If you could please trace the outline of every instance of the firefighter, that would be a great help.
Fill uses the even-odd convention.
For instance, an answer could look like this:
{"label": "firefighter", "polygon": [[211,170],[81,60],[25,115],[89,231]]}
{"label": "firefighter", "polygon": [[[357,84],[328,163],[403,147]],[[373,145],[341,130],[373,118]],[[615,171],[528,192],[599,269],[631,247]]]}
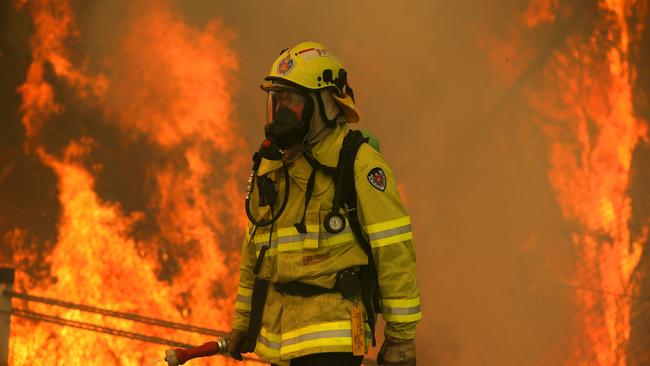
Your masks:
{"label": "firefighter", "polygon": [[246,208],[250,223],[244,239],[233,329],[229,341],[229,354],[241,360],[241,353],[254,352],[261,358],[275,365],[360,365],[364,354],[374,342],[375,312],[380,312],[386,323],[378,363],[390,366],[415,365],[415,327],[421,316],[410,218],[402,205],[393,173],[374,144],[349,128],[349,124],[359,120],[347,74],[339,60],[318,42],[304,42],[283,51],[273,64],[261,88],[268,93],[265,133],[266,138],[255,156],[247,193]]}

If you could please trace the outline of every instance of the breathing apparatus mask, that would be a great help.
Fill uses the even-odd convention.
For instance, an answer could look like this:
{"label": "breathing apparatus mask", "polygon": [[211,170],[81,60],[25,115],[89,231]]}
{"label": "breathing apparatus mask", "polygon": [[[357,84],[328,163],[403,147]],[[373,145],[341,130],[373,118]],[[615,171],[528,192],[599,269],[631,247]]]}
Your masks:
{"label": "breathing apparatus mask", "polygon": [[[246,197],[246,212],[249,220],[257,226],[267,226],[275,222],[285,209],[289,197],[286,191],[278,212],[273,212],[273,207],[277,199],[277,192],[274,184],[268,176],[256,177],[262,158],[269,160],[281,160],[285,151],[294,146],[302,144],[308,132],[314,109],[314,104],[309,92],[287,86],[277,86],[268,91],[265,131],[265,139],[261,145],[259,151],[253,156],[253,167],[251,171]],[[253,217],[250,208],[250,196],[257,182],[259,186],[260,196],[258,205],[271,207],[272,214],[270,219],[260,221]],[[285,187],[289,187],[289,177],[287,165],[284,161],[282,167],[285,179]]]}
{"label": "breathing apparatus mask", "polygon": [[309,130],[309,126],[314,110],[314,104],[312,98],[307,92],[295,88],[283,87],[278,87],[268,91],[265,132],[265,140],[262,145],[260,152],[264,158],[271,160],[277,160],[281,158],[283,151],[294,146],[302,143]]}
{"label": "breathing apparatus mask", "polygon": [[[246,206],[247,215],[250,221],[257,226],[264,226],[271,225],[283,212],[287,204],[289,181],[287,162],[291,161],[291,152],[287,157],[285,152],[295,146],[314,144],[332,131],[332,127],[336,125],[337,119],[341,112],[330,91],[318,91],[312,95],[308,90],[281,84],[276,84],[266,89],[268,93],[265,130],[265,139],[261,145],[259,150],[253,157],[254,162],[247,189]],[[274,182],[266,175],[257,178],[257,172],[261,163],[262,158],[269,160],[283,160],[282,165],[287,190],[278,211],[273,212],[273,206],[278,200]],[[259,198],[258,206],[271,206],[271,218],[266,220],[258,220],[251,215],[250,204],[250,196],[256,184],[258,184]],[[315,176],[311,174],[310,181],[314,180]],[[310,157],[303,149],[302,154]],[[301,220],[300,228],[304,226]],[[306,230],[299,229],[299,233]]]}

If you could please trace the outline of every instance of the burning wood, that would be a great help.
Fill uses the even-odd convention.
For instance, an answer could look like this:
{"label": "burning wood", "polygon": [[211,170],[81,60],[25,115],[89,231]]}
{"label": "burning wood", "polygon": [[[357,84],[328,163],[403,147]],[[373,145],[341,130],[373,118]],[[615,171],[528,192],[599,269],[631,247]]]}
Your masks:
{"label": "burning wood", "polygon": [[[80,34],[70,2],[43,0],[17,3],[19,9],[28,10],[33,20],[32,59],[24,83],[20,86],[22,122],[25,130],[25,151],[36,156],[56,177],[60,210],[56,244],[46,260],[51,264],[51,280],[30,285],[29,274],[18,271],[16,288],[78,303],[102,304],[111,310],[133,312],[156,318],[223,329],[229,328],[234,286],[228,279],[235,273],[227,256],[236,256],[245,217],[228,209],[241,200],[237,176],[243,161],[239,154],[243,143],[231,115],[232,71],[237,70],[237,60],[227,43],[232,35],[217,21],[209,23],[203,31],[190,28],[171,11],[166,1],[134,3],[120,50],[99,73],[90,71],[94,63],[69,46]],[[11,364],[56,364],[62,360],[95,364],[142,364],[159,353],[159,347],[82,331],[15,318],[11,331]],[[201,337],[148,326],[67,309],[47,310],[54,316],[76,322],[101,323],[109,327],[168,339],[182,336],[185,343],[202,343]],[[98,186],[115,175],[127,176],[125,190],[136,189],[144,198],[139,206],[127,210],[124,202],[102,197]],[[128,150],[160,157],[143,161],[128,156],[117,168],[110,159],[96,159],[97,151],[111,150],[110,143]],[[95,116],[91,121],[76,121],[80,105]],[[78,134],[62,128],[78,122]],[[116,136],[111,140],[99,132],[111,129]],[[29,310],[41,310],[42,305],[28,305]],[[25,236],[15,236],[15,240],[28,240]],[[143,234],[142,227],[155,227]],[[14,246],[28,246],[14,241]]]}

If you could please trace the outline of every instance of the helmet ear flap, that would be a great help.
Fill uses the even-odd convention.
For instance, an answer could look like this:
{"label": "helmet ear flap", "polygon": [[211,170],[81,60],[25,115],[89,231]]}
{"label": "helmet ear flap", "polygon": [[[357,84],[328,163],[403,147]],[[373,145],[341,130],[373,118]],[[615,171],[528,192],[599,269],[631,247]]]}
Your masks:
{"label": "helmet ear flap", "polygon": [[327,115],[327,113],[322,96],[320,91],[316,93],[316,98],[318,102],[319,107],[319,111],[323,120],[324,120],[325,126],[328,128],[332,128],[332,129],[336,127],[336,115],[331,121]]}

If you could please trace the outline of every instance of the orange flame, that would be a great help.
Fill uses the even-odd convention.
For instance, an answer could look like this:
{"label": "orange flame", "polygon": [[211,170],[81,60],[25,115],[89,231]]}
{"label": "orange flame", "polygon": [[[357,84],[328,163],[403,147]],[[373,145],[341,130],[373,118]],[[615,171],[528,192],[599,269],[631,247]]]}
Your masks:
{"label": "orange flame", "polygon": [[[541,82],[526,88],[527,102],[544,122],[542,128],[549,139],[550,163],[548,177],[557,197],[564,219],[575,224],[571,237],[576,255],[575,276],[567,282],[590,291],[576,290],[575,301],[578,311],[571,333],[572,338],[571,355],[564,361],[565,365],[626,365],[625,345],[630,336],[630,295],[634,293],[633,272],[640,260],[644,238],[632,240],[628,227],[631,217],[631,199],[628,193],[632,153],[640,140],[648,138],[647,124],[635,117],[633,107],[634,65],[630,63],[631,40],[643,30],[643,24],[628,25],[634,1],[600,0],[594,22],[596,30],[588,36],[567,32],[563,45],[554,50],[542,71]],[[522,19],[522,28],[550,27],[549,23],[566,16],[557,0],[532,0]],[[520,39],[512,44],[496,47],[497,55],[500,49],[526,49]],[[577,1],[571,11],[579,13],[586,4]],[[508,79],[513,77],[513,72],[502,66]]]}
{"label": "orange flame", "polygon": [[31,37],[32,51],[32,62],[28,70],[26,81],[18,90],[22,97],[21,110],[23,114],[22,120],[28,140],[37,136],[44,122],[52,115],[61,112],[63,107],[54,100],[54,92],[52,86],[44,78],[46,64],[50,66],[55,75],[65,81],[68,85],[73,86],[81,97],[93,96],[100,97],[105,93],[107,86],[106,78],[102,75],[92,77],[85,74],[85,72],[74,67],[70,59],[69,52],[63,43],[65,39],[77,34],[71,7],[67,1],[52,1],[46,0],[30,1],[22,0],[17,3],[18,7],[28,6],[33,19],[35,34]]}
{"label": "orange flame", "polygon": [[[27,6],[34,20],[35,34],[32,39],[32,60],[25,83],[21,86],[23,122],[29,147],[57,175],[60,203],[62,208],[56,247],[50,254],[52,282],[30,287],[27,273],[17,272],[17,286],[50,297],[163,319],[225,330],[230,324],[236,280],[232,249],[238,246],[245,219],[235,207],[241,206],[240,184],[243,143],[232,120],[233,72],[237,70],[237,60],[227,43],[234,37],[219,21],[210,22],[203,31],[191,28],[174,15],[166,2],[139,4],[114,65],[111,73],[89,76],[73,59],[64,41],[78,34],[72,8],[68,1],[19,2],[18,7]],[[47,150],[41,129],[50,117],[65,112],[65,106],[55,101],[55,90],[44,71],[49,65],[54,76],[73,88],[80,98],[103,110],[107,123],[116,122],[121,131],[124,144],[141,144],[144,139],[152,150],[167,158],[153,161],[145,168],[152,181],[147,210],[151,209],[160,232],[148,238],[137,238],[134,227],[145,219],[145,211],[125,212],[122,204],[103,199],[97,194],[95,173],[102,170],[102,162],[87,163],[98,141],[90,136],[70,141],[60,157]],[[10,364],[141,364],[162,357],[164,347],[13,318],[12,324]],[[30,309],[66,318],[196,344],[206,341],[203,337],[67,310],[30,304]],[[28,240],[21,230],[17,228],[4,235],[8,241]],[[181,269],[176,272],[165,267],[170,259]],[[164,241],[167,251],[158,250]],[[193,362],[207,365],[208,361]]]}
{"label": "orange flame", "polygon": [[[603,292],[578,291],[576,295],[577,305],[586,316],[576,318],[575,352],[565,364],[570,365],[626,365],[626,359],[624,346],[629,337],[630,325],[630,299],[602,294],[632,294],[631,275],[638,263],[642,250],[642,242],[631,242],[628,225],[631,215],[631,202],[628,193],[630,164],[633,150],[641,138],[647,137],[647,129],[634,117],[632,102],[633,71],[629,61],[629,47],[630,31],[626,21],[627,9],[624,1],[599,1],[599,10],[608,21],[606,36],[593,34],[585,40],[571,38],[567,40],[568,50],[555,52],[548,67],[544,71],[546,79],[554,81],[554,90],[531,92],[530,103],[539,111],[543,111],[550,120],[561,121],[562,125],[548,125],[544,128],[551,141],[549,179],[558,196],[563,215],[567,219],[578,224],[580,229],[572,234],[572,239],[579,258],[573,283]],[[557,98],[548,97],[555,93]]]}

